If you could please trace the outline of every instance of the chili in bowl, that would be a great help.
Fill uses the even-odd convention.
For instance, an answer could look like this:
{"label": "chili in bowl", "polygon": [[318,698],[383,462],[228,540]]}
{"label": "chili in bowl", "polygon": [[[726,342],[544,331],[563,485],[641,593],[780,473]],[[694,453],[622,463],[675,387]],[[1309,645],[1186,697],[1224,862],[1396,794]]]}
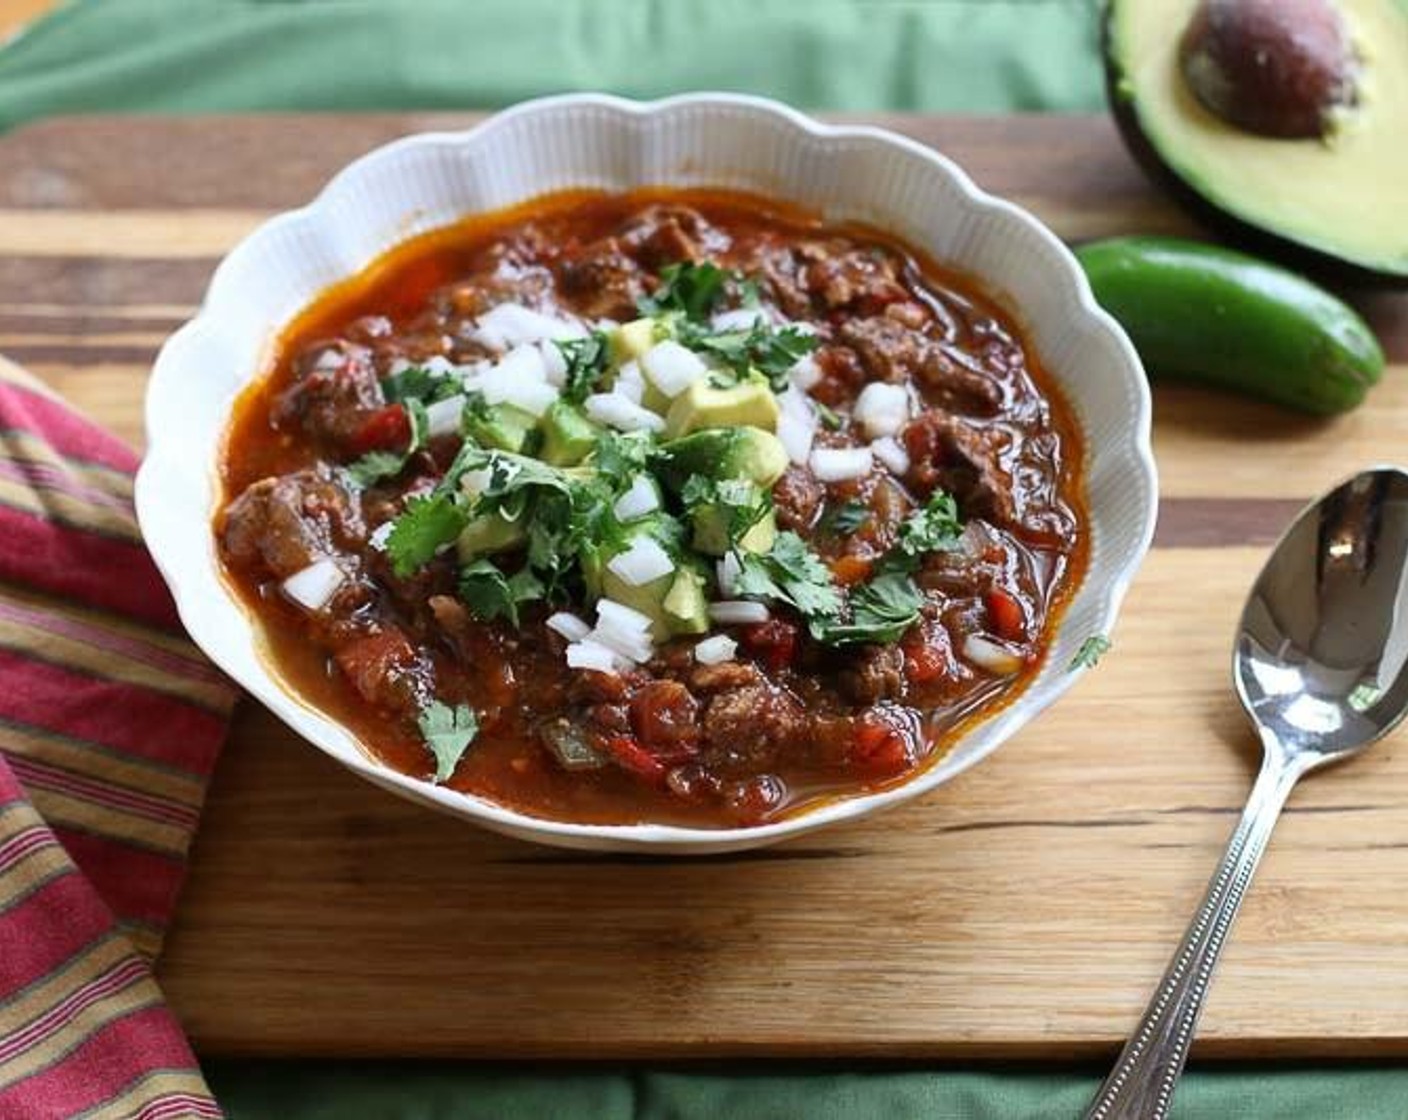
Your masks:
{"label": "chili in bowl", "polygon": [[[405,140],[352,166],[313,207],[288,219],[335,241],[339,196],[354,188],[404,216],[406,183],[426,183],[446,218],[359,248],[328,283],[300,277],[262,355],[230,372],[202,415],[219,438],[205,509],[204,589],[249,637],[239,657],[192,604],[190,573],[170,548],[172,499],[155,480],[164,442],[156,433],[138,494],[145,527],[197,641],[298,729],[377,782],[516,834],[571,845],[716,850],[763,842],[912,795],[976,759],[1067,685],[1072,651],[1106,629],[1153,525],[1146,389],[1128,344],[1096,309],[1065,252],[1026,215],[982,195],[941,159],[872,130],[830,130],[753,99],[698,97],[641,107],[605,98],[564,98],[522,107],[465,136]],[[842,181],[820,200],[770,181],[784,141],[843,171],[832,141],[856,131],[877,174],[917,158],[916,180],[933,193],[922,239]],[[261,250],[290,252],[277,221],[223,265],[201,317],[164,351],[151,392],[153,413],[175,398],[172,377],[222,303],[244,298]],[[481,169],[496,155],[524,165],[507,196],[461,183],[454,202],[426,166],[427,153]],[[779,133],[744,172],[681,149],[763,126]],[[607,180],[556,141],[594,121],[596,151],[642,150],[636,170]],[[993,246],[1019,249],[1031,250],[1025,271],[994,259]],[[1023,271],[1042,282],[1034,307],[1022,301]]]}

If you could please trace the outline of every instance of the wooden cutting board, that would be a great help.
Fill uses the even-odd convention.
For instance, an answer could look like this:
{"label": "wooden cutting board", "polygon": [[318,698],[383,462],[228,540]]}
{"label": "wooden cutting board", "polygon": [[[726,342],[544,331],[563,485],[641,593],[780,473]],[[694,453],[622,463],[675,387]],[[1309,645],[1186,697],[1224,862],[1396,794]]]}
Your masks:
{"label": "wooden cutting board", "polygon": [[[1397,364],[1361,411],[1321,422],[1193,388],[1157,389],[1155,439],[1164,495],[1159,537],[1126,604],[1112,653],[1068,697],[989,760],[914,805],[763,852],[693,861],[590,856],[522,845],[404,804],[347,774],[251,703],[243,704],[215,782],[161,980],[202,1053],[616,1057],[818,1056],[1062,1058],[1110,1052],[1133,1023],[1190,913],[1250,785],[1257,751],[1228,686],[1229,643],[1244,592],[1279,529],[1301,502],[1360,465],[1405,457],[1408,403],[1408,296],[1358,296]],[[347,159],[405,132],[468,124],[466,115],[59,120],[0,139],[0,351],[37,372],[81,407],[137,443],[146,370],[163,336],[192,312],[217,257],[267,213],[302,203]],[[1203,1021],[1198,1050],[1205,1057],[1408,1054],[1408,740],[1402,734],[1348,766],[1313,777],[1294,796],[1237,926]],[[1022,202],[1069,239],[1136,231],[1193,231],[1136,170],[1104,119],[910,119],[883,121],[952,155],[984,186]]]}

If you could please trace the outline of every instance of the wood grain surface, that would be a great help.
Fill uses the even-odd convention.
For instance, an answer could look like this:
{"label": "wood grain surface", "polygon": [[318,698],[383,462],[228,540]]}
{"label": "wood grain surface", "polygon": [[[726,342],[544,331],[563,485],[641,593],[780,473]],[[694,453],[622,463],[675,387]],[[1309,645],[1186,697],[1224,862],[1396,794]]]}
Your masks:
{"label": "wood grain surface", "polygon": [[[1360,465],[1402,457],[1408,422],[1408,296],[1348,293],[1377,327],[1395,366],[1358,413],[1322,422],[1185,386],[1156,388],[1156,445],[1164,495],[1158,540],[1127,601],[1111,655],[1064,700],[989,760],[916,804],[763,852],[693,861],[587,856],[525,846],[403,804],[344,772],[246,702],[214,783],[186,894],[161,970],[161,980],[202,1053],[709,1058],[735,1055],[1026,1058],[1108,1055],[1131,1026],[1179,935],[1250,786],[1256,749],[1228,685],[1229,643],[1243,594],[1276,534],[1303,501]],[[0,139],[0,349],[130,440],[141,442],[141,396],[149,364],[163,337],[193,311],[217,257],[266,213],[302,203],[347,159],[405,132],[469,124],[473,117],[385,116],[63,120]],[[1408,1054],[1408,801],[1408,741],[1401,734],[1350,765],[1312,778],[1294,796],[1231,941],[1196,1047],[1203,1057]],[[987,187],[1027,205],[1064,237],[1195,229],[1145,182],[1102,119],[887,119],[882,122],[947,152]]]}

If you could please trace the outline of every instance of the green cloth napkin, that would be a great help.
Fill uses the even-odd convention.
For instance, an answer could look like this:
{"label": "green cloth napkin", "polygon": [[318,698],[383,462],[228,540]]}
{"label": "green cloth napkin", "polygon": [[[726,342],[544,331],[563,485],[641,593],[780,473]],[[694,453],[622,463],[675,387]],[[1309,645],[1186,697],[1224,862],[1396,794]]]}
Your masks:
{"label": "green cloth napkin", "polygon": [[[0,50],[0,129],[55,113],[106,111],[196,112],[283,109],[485,108],[549,92],[596,88],[645,98],[702,87],[757,92],[813,109],[996,112],[1023,110],[1094,111],[1103,106],[1095,0],[312,0],[76,0]],[[443,1063],[226,1061],[207,1062],[208,1078],[233,1120],[849,1120],[1016,1120],[1077,1116],[1103,1071],[877,1070],[840,1062],[808,1067],[757,1062],[691,1072],[615,1067],[490,1066]],[[1186,1077],[1174,1113],[1181,1120],[1312,1118],[1316,1120],[1401,1120],[1408,1115],[1408,1073],[1384,1067],[1196,1069]]]}
{"label": "green cloth napkin", "polygon": [[594,88],[644,98],[703,88],[756,92],[815,109],[997,112],[1023,110],[1094,111],[1103,104],[1094,0],[472,0],[77,0],[35,25],[0,53],[0,129],[50,113],[105,111],[195,112],[282,109],[488,108],[551,92]]}
{"label": "green cloth napkin", "polygon": [[[1080,1115],[1105,1072],[927,1070],[837,1071],[837,1063],[816,1067],[749,1064],[725,1073],[523,1066],[494,1068],[436,1063],[226,1062],[206,1066],[211,1085],[232,1120],[1054,1120],[1073,1120]],[[1408,1115],[1408,1077],[1400,1070],[1378,1066],[1336,1068],[1212,1068],[1186,1074],[1174,1104],[1173,1120],[1401,1120]]]}

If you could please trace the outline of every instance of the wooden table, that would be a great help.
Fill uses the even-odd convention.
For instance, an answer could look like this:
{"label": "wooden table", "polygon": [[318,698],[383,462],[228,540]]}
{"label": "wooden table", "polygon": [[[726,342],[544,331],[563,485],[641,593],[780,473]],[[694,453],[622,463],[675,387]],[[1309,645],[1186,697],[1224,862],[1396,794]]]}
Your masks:
{"label": "wooden table", "polygon": [[[517,844],[393,800],[298,741],[253,703],[243,704],[214,783],[184,902],[159,975],[202,1053],[636,1057],[741,1055],[1054,1058],[1110,1052],[1133,1023],[1199,894],[1250,784],[1257,750],[1228,687],[1229,642],[1242,597],[1276,532],[1301,502],[1359,465],[1401,457],[1408,410],[1408,305],[1399,295],[1358,296],[1396,363],[1361,411],[1323,423],[1193,388],[1158,388],[1154,411],[1164,501],[1158,540],[1129,598],[1110,656],[1067,698],[985,763],[913,805],[764,852],[692,861],[583,856]],[[0,140],[0,348],[130,440],[140,441],[141,395],[149,364],[164,335],[191,314],[217,257],[267,213],[304,202],[330,173],[357,153],[409,131],[468,123],[469,117],[401,115],[57,121]],[[1408,1054],[1408,753],[1401,735],[1343,769],[1314,777],[1295,795],[1248,901],[1208,1005],[1197,1049],[1208,1057]],[[1191,231],[1133,167],[1104,119],[897,119],[884,122],[948,152],[987,187],[1020,201],[1068,238],[1137,231]]]}

